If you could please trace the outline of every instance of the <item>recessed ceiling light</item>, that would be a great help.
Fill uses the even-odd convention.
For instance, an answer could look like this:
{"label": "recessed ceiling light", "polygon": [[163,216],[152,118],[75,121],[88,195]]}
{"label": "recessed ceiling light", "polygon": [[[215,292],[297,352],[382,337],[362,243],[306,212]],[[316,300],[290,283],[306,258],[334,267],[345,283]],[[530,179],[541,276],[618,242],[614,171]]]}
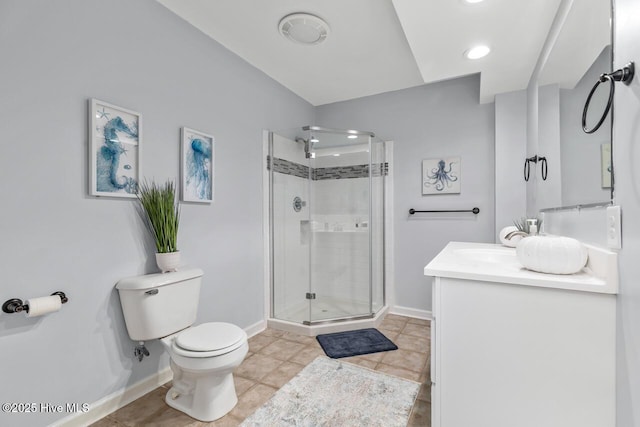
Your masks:
{"label": "recessed ceiling light", "polygon": [[279,32],[288,39],[296,43],[307,45],[313,45],[322,43],[328,35],[330,30],[328,24],[323,20],[317,16],[306,13],[296,13],[285,16],[279,22]]}
{"label": "recessed ceiling light", "polygon": [[359,137],[356,135],[348,135],[347,138],[350,139],[356,139]]}
{"label": "recessed ceiling light", "polygon": [[484,0],[464,0],[465,3],[473,4],[482,2]]}
{"label": "recessed ceiling light", "polygon": [[469,59],[478,59],[483,57],[489,54],[490,53],[490,49],[488,46],[484,45],[480,45],[469,49],[465,51],[464,56]]}

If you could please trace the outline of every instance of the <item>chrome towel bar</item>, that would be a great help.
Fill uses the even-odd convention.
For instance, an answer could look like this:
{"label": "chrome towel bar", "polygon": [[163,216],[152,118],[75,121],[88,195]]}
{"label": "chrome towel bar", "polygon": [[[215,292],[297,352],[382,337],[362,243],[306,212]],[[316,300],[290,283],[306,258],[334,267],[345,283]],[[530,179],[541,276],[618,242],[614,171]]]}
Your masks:
{"label": "chrome towel bar", "polygon": [[465,212],[469,212],[477,215],[480,211],[480,209],[476,207],[473,208],[469,210],[420,210],[410,209],[408,214],[412,215],[416,213],[446,213]]}

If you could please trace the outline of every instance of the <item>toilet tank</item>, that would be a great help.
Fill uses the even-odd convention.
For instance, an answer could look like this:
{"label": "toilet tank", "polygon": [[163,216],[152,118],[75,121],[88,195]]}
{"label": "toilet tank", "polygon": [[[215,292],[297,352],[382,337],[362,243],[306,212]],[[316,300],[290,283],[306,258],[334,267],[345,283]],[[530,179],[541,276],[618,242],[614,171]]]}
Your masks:
{"label": "toilet tank", "polygon": [[142,341],[161,338],[181,330],[193,324],[196,319],[200,288],[203,271],[199,269],[188,269],[175,272],[153,274],[127,278],[120,280],[116,286],[118,290],[128,333],[131,339],[137,341]]}

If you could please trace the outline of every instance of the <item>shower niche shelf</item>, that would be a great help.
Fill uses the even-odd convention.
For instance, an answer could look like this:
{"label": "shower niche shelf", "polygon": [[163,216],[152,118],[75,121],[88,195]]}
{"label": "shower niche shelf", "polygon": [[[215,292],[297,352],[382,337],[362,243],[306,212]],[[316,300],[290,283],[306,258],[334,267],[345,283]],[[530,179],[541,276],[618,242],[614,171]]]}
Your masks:
{"label": "shower niche shelf", "polygon": [[368,222],[348,221],[341,221],[337,222],[333,221],[309,220],[301,220],[300,222],[301,230],[307,230],[313,233],[356,233],[367,234],[369,230]]}

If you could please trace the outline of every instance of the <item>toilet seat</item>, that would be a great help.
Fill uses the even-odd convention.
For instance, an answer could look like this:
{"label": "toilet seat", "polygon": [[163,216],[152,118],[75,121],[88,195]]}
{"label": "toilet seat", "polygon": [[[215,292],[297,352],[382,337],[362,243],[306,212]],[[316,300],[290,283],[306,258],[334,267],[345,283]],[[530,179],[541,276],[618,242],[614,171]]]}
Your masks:
{"label": "toilet seat", "polygon": [[179,333],[172,343],[172,350],[177,354],[186,357],[190,357],[201,358],[219,356],[234,351],[243,345],[247,340],[246,332],[237,326],[232,324],[220,322],[208,322],[187,329]]}

